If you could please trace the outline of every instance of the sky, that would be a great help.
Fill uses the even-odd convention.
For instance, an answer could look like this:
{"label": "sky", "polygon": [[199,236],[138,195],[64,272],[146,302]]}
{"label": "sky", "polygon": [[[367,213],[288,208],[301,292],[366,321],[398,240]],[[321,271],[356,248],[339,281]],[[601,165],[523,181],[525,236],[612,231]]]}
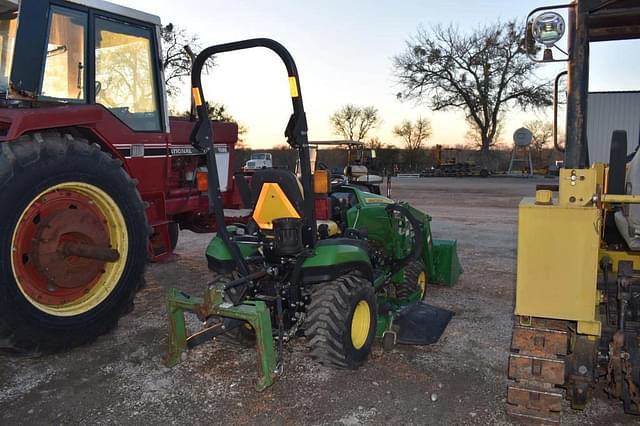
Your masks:
{"label": "sky", "polygon": [[[310,140],[341,139],[331,130],[329,116],[344,104],[372,105],[379,109],[382,122],[369,136],[379,136],[383,143],[401,145],[401,141],[393,136],[392,129],[404,119],[430,118],[433,131],[427,145],[439,144],[454,145],[464,143],[467,127],[462,112],[433,112],[425,105],[398,101],[395,95],[400,89],[393,77],[392,59],[405,48],[405,42],[421,25],[427,28],[436,24],[456,23],[462,30],[471,29],[500,20],[518,19],[523,25],[527,14],[536,7],[553,4],[545,1],[410,0],[380,1],[349,0],[301,1],[290,0],[248,1],[189,0],[181,2],[165,0],[137,0],[134,6],[124,0],[111,0],[161,17],[163,24],[170,22],[199,36],[202,47],[215,44],[257,37],[267,37],[279,41],[291,52],[297,64],[308,123]],[[220,55],[212,72],[202,79],[206,100],[222,102],[230,113],[249,129],[245,139],[252,148],[259,149],[285,143],[283,135],[291,110],[286,70],[275,54],[263,48]],[[640,40],[592,44],[590,90],[640,90]],[[515,111],[506,116],[503,138],[506,143],[512,140],[513,131],[531,119],[550,117],[550,111],[524,113]],[[187,80],[185,90],[171,102],[177,110],[188,110],[190,101]],[[538,69],[541,77],[551,78],[564,68],[563,64],[544,64]]]}

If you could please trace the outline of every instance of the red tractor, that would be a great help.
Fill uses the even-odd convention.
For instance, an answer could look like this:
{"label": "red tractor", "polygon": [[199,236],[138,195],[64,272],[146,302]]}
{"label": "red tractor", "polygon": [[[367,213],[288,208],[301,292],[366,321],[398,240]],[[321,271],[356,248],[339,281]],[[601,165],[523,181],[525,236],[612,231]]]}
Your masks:
{"label": "red tractor", "polygon": [[[168,259],[176,245],[179,228],[212,233],[216,224],[209,213],[205,153],[191,146],[189,136],[195,122],[169,117],[162,67],[159,17],[98,0],[0,0],[0,348],[23,352],[53,352],[86,343],[116,326],[120,317],[131,310],[134,296],[143,281],[146,261]],[[238,128],[235,124],[216,122],[214,147],[224,207],[241,208],[231,173]]]}

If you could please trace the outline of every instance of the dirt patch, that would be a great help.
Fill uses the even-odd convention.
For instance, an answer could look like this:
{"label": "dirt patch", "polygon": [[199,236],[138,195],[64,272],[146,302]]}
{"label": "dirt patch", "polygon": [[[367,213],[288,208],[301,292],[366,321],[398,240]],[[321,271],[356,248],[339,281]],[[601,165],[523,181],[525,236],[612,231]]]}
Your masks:
{"label": "dirt patch", "polygon": [[[121,321],[120,328],[90,345],[63,354],[38,358],[0,357],[0,424],[179,424],[190,423],[239,424],[299,424],[326,425],[431,424],[464,425],[508,424],[504,414],[507,360],[511,329],[515,278],[515,253],[517,206],[522,197],[532,195],[536,184],[549,180],[433,178],[396,180],[393,184],[394,198],[407,200],[432,215],[434,238],[456,238],[465,273],[455,288],[429,287],[429,302],[456,312],[442,339],[434,345],[422,347],[402,346],[386,354],[378,342],[368,363],[358,371],[335,371],[313,363],[302,339],[286,346],[285,372],[276,385],[262,393],[255,393],[256,372],[254,351],[219,338],[190,352],[186,361],[171,370],[163,366],[167,328],[163,295],[168,287],[177,287],[194,294],[199,293],[209,277],[203,253],[210,236],[182,232],[177,250],[180,259],[170,264],[153,264],[147,268],[147,287],[136,297],[136,309]],[[567,410],[562,422],[569,425],[636,424],[638,419],[623,414],[619,404],[598,395],[582,414]]]}

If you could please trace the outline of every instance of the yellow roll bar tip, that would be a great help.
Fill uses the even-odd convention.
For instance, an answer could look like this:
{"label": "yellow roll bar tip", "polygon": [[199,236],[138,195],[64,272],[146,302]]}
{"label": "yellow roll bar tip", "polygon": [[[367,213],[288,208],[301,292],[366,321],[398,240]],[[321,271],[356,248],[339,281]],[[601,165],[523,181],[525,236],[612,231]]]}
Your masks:
{"label": "yellow roll bar tip", "polygon": [[299,96],[297,85],[297,80],[295,76],[289,76],[289,82],[291,97],[295,98]]}
{"label": "yellow roll bar tip", "polygon": [[199,88],[195,87],[193,87],[192,90],[192,95],[194,102],[195,106],[199,107],[200,106],[202,105],[202,100]]}

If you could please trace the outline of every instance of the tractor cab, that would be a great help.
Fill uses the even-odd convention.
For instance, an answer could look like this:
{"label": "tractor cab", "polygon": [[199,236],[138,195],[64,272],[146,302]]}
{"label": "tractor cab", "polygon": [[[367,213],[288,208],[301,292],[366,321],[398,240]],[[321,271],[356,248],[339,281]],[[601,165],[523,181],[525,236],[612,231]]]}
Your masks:
{"label": "tractor cab", "polygon": [[132,130],[147,132],[164,132],[167,128],[167,110],[161,64],[160,19],[156,16],[103,1],[75,1],[1,0],[0,5],[0,91],[5,104],[28,103],[32,106],[45,105],[100,104]]}

